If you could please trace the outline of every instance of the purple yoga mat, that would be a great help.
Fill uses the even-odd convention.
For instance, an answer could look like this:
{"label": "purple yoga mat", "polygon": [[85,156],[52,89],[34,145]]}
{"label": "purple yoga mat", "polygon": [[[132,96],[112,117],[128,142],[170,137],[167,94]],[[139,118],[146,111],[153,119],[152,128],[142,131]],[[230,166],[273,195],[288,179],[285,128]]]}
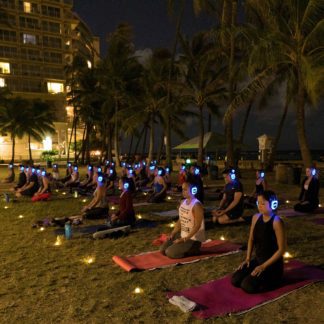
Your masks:
{"label": "purple yoga mat", "polygon": [[324,218],[317,218],[312,220],[315,224],[320,225],[324,225]]}
{"label": "purple yoga mat", "polygon": [[285,270],[284,281],[280,288],[272,291],[258,294],[247,294],[242,289],[232,286],[231,281],[231,274],[218,280],[212,281],[202,285],[177,292],[171,292],[166,295],[170,298],[175,295],[179,296],[183,296],[197,303],[198,307],[191,313],[196,317],[202,319],[230,314],[239,314],[247,312],[255,308],[283,297],[293,291],[311,284],[317,281],[324,281],[324,271],[313,266],[308,265],[296,260],[292,260],[285,264]]}

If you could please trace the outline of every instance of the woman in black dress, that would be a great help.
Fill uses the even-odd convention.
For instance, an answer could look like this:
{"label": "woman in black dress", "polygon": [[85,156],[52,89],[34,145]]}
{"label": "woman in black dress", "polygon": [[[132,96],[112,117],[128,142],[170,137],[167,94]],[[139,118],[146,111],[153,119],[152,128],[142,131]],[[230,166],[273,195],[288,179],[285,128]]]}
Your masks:
{"label": "woman in black dress", "polygon": [[[253,216],[248,243],[247,254],[245,261],[239,267],[232,277],[232,284],[243,289],[246,293],[257,293],[269,290],[274,289],[280,284],[283,274],[283,257],[286,247],[286,235],[284,225],[280,217],[276,215],[276,210],[278,206],[278,201],[274,192],[270,191],[265,191],[257,197],[257,201],[259,212]],[[252,251],[255,250],[255,255],[252,259]]]}

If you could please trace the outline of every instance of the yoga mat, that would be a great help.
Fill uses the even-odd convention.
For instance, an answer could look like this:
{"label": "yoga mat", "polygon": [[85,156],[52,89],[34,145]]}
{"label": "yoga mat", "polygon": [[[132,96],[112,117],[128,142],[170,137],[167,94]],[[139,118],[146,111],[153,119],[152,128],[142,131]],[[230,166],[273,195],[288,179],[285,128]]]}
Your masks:
{"label": "yoga mat", "polygon": [[[107,229],[107,226],[103,224],[101,225],[95,225],[75,227],[72,226],[72,236],[75,234],[81,235],[92,234],[96,232],[101,229],[102,230]],[[57,228],[59,229],[55,229],[54,234],[57,235],[64,235],[65,233],[65,232],[64,228]]]}
{"label": "yoga mat", "polygon": [[146,206],[151,205],[154,203],[144,202],[140,202],[138,203],[133,204],[134,207]]}
{"label": "yoga mat", "polygon": [[115,204],[119,204],[120,196],[108,196],[107,199],[109,203]]}
{"label": "yoga mat", "polygon": [[171,292],[166,295],[170,298],[175,295],[184,296],[198,304],[196,310],[192,313],[195,317],[203,319],[230,314],[242,314],[268,303],[272,302],[281,298],[296,290],[318,281],[324,281],[324,271],[314,266],[308,265],[296,260],[292,260],[285,264],[285,270],[283,282],[281,286],[275,290],[258,294],[247,294],[242,289],[231,286],[231,275],[222,278],[202,285],[177,292]]}
{"label": "yoga mat", "polygon": [[320,214],[324,214],[324,207],[319,207],[312,213],[303,213],[295,211],[291,208],[285,209],[279,209],[277,212],[279,216],[289,217],[304,216]]}
{"label": "yoga mat", "polygon": [[320,225],[324,225],[324,218],[317,218],[312,220],[315,224]]}
{"label": "yoga mat", "polygon": [[[179,214],[178,213],[178,209],[173,209],[175,210],[171,210],[160,212],[152,212],[151,215],[156,216],[171,218],[178,218]],[[204,207],[204,212],[205,216],[213,210],[217,208],[213,206],[206,206],[208,207]]]}
{"label": "yoga mat", "polygon": [[201,254],[197,256],[193,256],[187,257],[180,259],[171,259],[166,256],[162,255],[159,251],[154,251],[132,256],[127,257],[113,256],[113,261],[127,272],[135,271],[152,270],[159,268],[163,268],[173,266],[180,264],[192,263],[200,260],[209,258],[214,257],[218,257],[239,252],[240,245],[233,243],[225,241],[217,240],[207,242],[203,243],[201,249]]}

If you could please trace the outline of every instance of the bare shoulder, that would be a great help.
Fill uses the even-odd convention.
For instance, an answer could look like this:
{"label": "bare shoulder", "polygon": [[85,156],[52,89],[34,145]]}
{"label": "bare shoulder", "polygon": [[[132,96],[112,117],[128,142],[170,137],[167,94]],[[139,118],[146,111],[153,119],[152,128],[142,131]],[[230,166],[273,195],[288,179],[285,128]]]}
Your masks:
{"label": "bare shoulder", "polygon": [[282,219],[277,215],[274,217],[273,226],[274,228],[283,227],[284,225],[284,223]]}
{"label": "bare shoulder", "polygon": [[263,215],[260,213],[256,213],[255,215],[254,213],[252,220],[252,224],[255,224],[259,218],[259,217]]}

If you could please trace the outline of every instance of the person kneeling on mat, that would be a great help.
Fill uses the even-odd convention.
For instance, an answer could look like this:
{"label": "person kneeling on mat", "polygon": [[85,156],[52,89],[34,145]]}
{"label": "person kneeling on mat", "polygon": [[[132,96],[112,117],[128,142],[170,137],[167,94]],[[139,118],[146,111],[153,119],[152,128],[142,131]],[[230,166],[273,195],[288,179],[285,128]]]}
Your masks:
{"label": "person kneeling on mat", "polygon": [[317,177],[317,170],[313,167],[307,167],[306,170],[306,176],[302,182],[301,191],[299,198],[299,203],[294,206],[294,210],[299,212],[310,213],[314,212],[318,208],[319,200],[319,191],[320,185],[319,181]]}
{"label": "person kneeling on mat", "polygon": [[[268,290],[275,289],[280,284],[283,274],[283,257],[286,247],[286,235],[284,225],[280,217],[276,215],[276,210],[278,206],[278,201],[274,192],[270,191],[263,191],[265,192],[257,197],[257,202],[259,213],[254,215],[252,221],[248,243],[246,259],[238,268],[232,277],[232,283],[235,287],[239,287],[248,293],[257,293]],[[252,260],[252,252],[255,248],[255,256]]]}
{"label": "person kneeling on mat", "polygon": [[32,200],[34,202],[39,201],[43,201],[49,199],[51,195],[51,191],[49,177],[50,179],[50,174],[45,171],[47,170],[42,170],[41,173],[41,184],[37,192],[33,195]]}
{"label": "person kneeling on mat", "polygon": [[160,248],[161,253],[171,258],[183,258],[187,256],[200,254],[201,243],[205,240],[205,233],[204,214],[203,207],[199,200],[195,197],[198,189],[196,185],[185,181],[182,186],[182,190],[184,199],[179,208],[179,219],[167,241]]}
{"label": "person kneeling on mat", "polygon": [[218,209],[212,211],[213,218],[213,222],[217,222],[220,224],[230,224],[240,222],[244,222],[244,219],[242,218],[243,210],[243,187],[239,180],[237,179],[235,169],[226,169],[222,172],[225,182],[224,193]]}
{"label": "person kneeling on mat", "polygon": [[126,177],[119,180],[119,187],[122,191],[119,202],[119,211],[111,215],[110,220],[110,224],[115,227],[117,226],[134,225],[135,221],[136,221],[134,208],[133,205],[133,200],[132,196],[135,189],[134,185],[133,180]]}
{"label": "person kneeling on mat", "polygon": [[82,216],[88,219],[95,219],[106,218],[108,213],[108,202],[106,196],[106,179],[102,173],[98,173],[97,182],[97,186],[95,190],[93,195],[94,197],[89,204],[82,209]]}

